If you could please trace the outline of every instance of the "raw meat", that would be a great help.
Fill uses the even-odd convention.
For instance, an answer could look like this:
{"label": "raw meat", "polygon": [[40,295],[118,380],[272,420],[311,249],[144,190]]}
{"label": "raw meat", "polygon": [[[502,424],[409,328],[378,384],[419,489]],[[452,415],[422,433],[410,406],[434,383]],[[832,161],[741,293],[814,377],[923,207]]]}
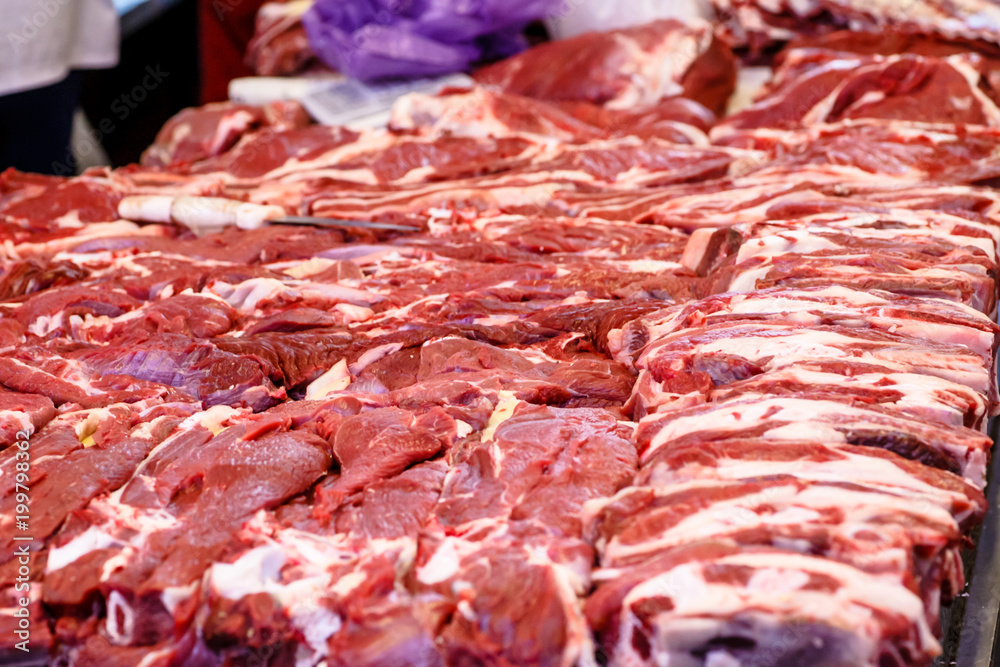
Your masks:
{"label": "raw meat", "polygon": [[[719,112],[732,83],[733,57],[707,26],[664,22],[543,46],[480,73],[497,84],[400,99],[389,127],[359,130],[306,124],[295,105],[262,108],[227,105],[184,112],[165,127],[145,166],[92,170],[70,180],[8,171],[0,176],[0,456],[5,554],[0,560],[0,658],[17,657],[15,611],[25,602],[33,615],[32,645],[63,665],[496,665],[725,667],[752,663],[927,667],[940,652],[938,611],[965,588],[962,552],[985,515],[986,421],[996,412],[997,286],[1000,229],[993,68],[959,40],[892,36],[908,54],[885,53],[867,37],[829,37],[781,55],[778,75],[755,106],[720,123],[697,100]],[[411,231],[278,225],[195,233],[148,206],[180,199],[190,205],[269,205],[261,210],[393,223]],[[279,70],[296,65],[294,6],[289,2],[253,52]],[[27,497],[32,542],[25,564],[15,555],[20,518]]]}
{"label": "raw meat", "polygon": [[312,4],[311,0],[296,0],[281,2],[265,2],[261,4],[256,17],[254,36],[247,47],[247,63],[258,76],[289,76],[298,74],[319,64],[309,46],[308,39],[300,18]]}
{"label": "raw meat", "polygon": [[[544,44],[476,72],[474,77],[481,83],[498,87],[507,92],[546,100],[591,102],[612,109],[653,107],[664,98],[683,96],[700,103],[720,115],[735,85],[735,66],[732,54],[724,43],[715,37],[710,24],[700,23],[687,26],[673,19],[658,21],[642,26],[601,33],[588,33],[569,39]],[[546,62],[546,68],[537,67],[538,62]]]}
{"label": "raw meat", "polygon": [[1000,123],[1000,108],[982,89],[978,57],[968,54],[958,54],[940,59],[912,54],[890,55],[858,55],[825,50],[804,48],[786,51],[772,81],[753,104],[727,118],[722,125],[726,130],[765,127],[783,129],[866,118],[930,123],[983,125],[995,127]]}
{"label": "raw meat", "polygon": [[305,126],[311,122],[303,108],[295,102],[275,102],[263,107],[258,107],[225,102],[206,105],[199,108],[185,109],[170,119],[159,132],[155,141],[143,154],[141,161],[143,165],[154,167],[175,167],[183,163],[192,163],[223,154],[230,149],[246,134],[269,127],[275,131]]}
{"label": "raw meat", "polygon": [[936,0],[893,1],[872,3],[861,0],[806,0],[802,2],[777,4],[760,0],[713,0],[713,4],[735,42],[760,48],[773,41],[787,40],[801,34],[819,34],[842,28],[879,32],[885,29],[897,29],[909,33],[927,33],[1000,44],[1000,13],[993,3],[981,0],[961,0],[955,3]]}

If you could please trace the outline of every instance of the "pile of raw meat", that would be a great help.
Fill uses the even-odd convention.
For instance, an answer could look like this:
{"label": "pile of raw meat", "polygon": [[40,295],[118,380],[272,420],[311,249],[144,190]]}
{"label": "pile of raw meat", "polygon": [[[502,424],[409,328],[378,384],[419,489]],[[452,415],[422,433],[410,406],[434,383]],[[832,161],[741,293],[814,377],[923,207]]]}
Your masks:
{"label": "pile of raw meat", "polygon": [[[19,599],[28,596],[33,649],[69,665],[216,666],[617,665],[834,667],[928,665],[939,652],[939,606],[964,590],[961,552],[986,511],[983,491],[991,444],[984,428],[997,400],[994,378],[1000,209],[1000,109],[987,58],[971,52],[881,54],[870,37],[826,36],[782,53],[773,79],[753,105],[716,123],[735,76],[733,55],[709,27],[664,23],[543,47],[479,73],[483,86],[399,100],[389,130],[312,126],[295,105],[208,107],[183,113],[166,126],[142,165],[62,179],[6,171],[0,178],[0,424],[3,656],[14,657]],[[224,197],[303,214],[413,226],[413,233],[273,225],[198,236],[180,226],[121,219],[117,206],[125,195]],[[29,432],[26,528],[17,527],[16,477],[19,430]],[[18,588],[17,536],[30,536],[30,592]]]}

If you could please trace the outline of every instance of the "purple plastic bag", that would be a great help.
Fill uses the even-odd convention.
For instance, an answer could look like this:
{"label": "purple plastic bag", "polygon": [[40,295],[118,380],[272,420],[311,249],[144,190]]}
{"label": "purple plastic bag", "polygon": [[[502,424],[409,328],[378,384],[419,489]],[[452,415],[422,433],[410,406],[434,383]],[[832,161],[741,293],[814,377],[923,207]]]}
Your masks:
{"label": "purple plastic bag", "polygon": [[506,0],[317,0],[302,18],[312,49],[322,61],[346,75],[365,81],[389,78],[416,78],[465,71],[481,59],[511,55],[526,46],[519,34],[524,26],[560,8],[564,0],[526,0],[521,2]]}

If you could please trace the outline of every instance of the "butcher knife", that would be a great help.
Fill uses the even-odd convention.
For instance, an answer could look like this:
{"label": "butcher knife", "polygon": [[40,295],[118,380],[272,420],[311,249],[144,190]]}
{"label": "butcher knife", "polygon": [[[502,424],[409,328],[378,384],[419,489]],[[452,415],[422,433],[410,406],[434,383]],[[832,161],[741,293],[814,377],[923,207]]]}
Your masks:
{"label": "butcher knife", "polygon": [[244,229],[256,229],[268,224],[284,224],[326,227],[359,228],[407,232],[421,231],[417,227],[387,223],[306,216],[287,216],[284,207],[273,205],[263,205],[216,197],[153,195],[134,195],[123,198],[119,204],[118,213],[122,219],[150,223],[180,224],[199,234],[213,233],[229,226],[234,226]]}

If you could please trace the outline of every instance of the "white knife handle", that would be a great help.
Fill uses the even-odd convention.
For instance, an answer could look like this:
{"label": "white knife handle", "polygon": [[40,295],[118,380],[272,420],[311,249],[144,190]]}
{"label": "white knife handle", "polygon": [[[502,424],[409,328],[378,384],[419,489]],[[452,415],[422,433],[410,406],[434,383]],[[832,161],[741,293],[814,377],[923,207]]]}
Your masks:
{"label": "white knife handle", "polygon": [[228,199],[214,197],[137,195],[123,198],[118,207],[119,215],[124,219],[163,223],[173,222],[184,225],[197,232],[213,231],[226,226],[237,226],[243,229],[255,229],[261,227],[270,220],[284,216],[286,211],[280,206],[255,204]]}
{"label": "white knife handle", "polygon": [[171,223],[171,212],[174,196],[143,195],[129,196],[122,199],[118,207],[118,214],[122,219],[129,220],[162,223]]}

